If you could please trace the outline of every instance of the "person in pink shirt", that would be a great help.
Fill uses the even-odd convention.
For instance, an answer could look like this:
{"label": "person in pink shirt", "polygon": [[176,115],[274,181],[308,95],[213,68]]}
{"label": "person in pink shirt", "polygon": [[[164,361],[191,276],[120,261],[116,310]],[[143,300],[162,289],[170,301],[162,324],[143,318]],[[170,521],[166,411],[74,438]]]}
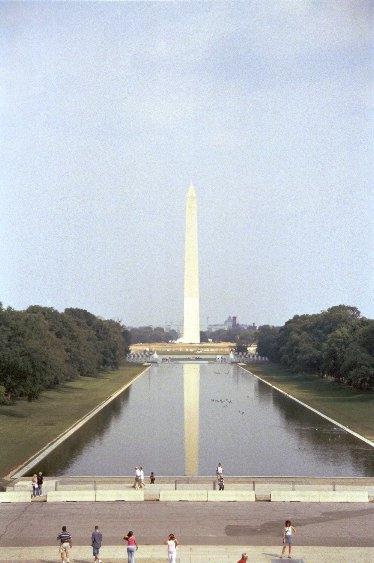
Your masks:
{"label": "person in pink shirt", "polygon": [[128,563],[135,563],[135,555],[137,548],[138,550],[138,545],[136,541],[136,539],[132,531],[129,531],[127,535],[123,538],[127,543],[127,547]]}

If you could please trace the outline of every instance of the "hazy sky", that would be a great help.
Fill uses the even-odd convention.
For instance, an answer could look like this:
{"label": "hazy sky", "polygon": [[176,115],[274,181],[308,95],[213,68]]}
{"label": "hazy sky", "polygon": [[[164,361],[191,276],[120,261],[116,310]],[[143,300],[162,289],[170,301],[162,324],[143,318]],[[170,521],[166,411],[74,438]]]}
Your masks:
{"label": "hazy sky", "polygon": [[145,2],[117,3],[1,2],[0,7],[0,119],[1,255],[2,276],[0,300],[18,309],[37,303],[62,309],[68,306],[82,307],[102,316],[120,318],[129,325],[176,323],[182,321],[184,220],[185,197],[190,178],[195,183],[198,198],[202,324],[219,321],[234,313],[244,322],[281,324],[296,313],[313,312],[341,303],[356,305],[366,316],[373,316],[370,187],[372,133],[369,127],[369,1],[270,1],[237,2]]}

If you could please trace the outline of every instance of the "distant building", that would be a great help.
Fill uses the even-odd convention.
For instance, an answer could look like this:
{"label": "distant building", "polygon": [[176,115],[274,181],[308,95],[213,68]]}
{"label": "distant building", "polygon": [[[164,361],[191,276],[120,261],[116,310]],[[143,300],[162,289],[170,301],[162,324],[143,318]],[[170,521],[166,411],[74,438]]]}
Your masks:
{"label": "distant building", "polygon": [[219,323],[213,324],[208,325],[207,330],[213,332],[213,331],[222,330],[229,330],[233,328],[235,328],[239,326],[237,322],[237,316],[232,316],[230,315],[223,323]]}
{"label": "distant building", "polygon": [[219,330],[244,329],[242,330],[256,331],[257,327],[255,323],[249,324],[248,325],[244,324],[239,324],[237,315],[231,315],[222,323],[210,324],[206,327],[208,332],[213,332]]}

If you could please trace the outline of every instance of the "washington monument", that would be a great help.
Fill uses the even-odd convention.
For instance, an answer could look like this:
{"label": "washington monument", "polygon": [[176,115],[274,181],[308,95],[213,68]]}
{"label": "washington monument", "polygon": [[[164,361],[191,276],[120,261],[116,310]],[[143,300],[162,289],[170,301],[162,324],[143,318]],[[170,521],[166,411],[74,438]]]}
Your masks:
{"label": "washington monument", "polygon": [[198,249],[197,220],[197,206],[195,189],[191,183],[187,194],[186,209],[185,257],[184,288],[184,327],[182,341],[186,343],[200,343],[199,295]]}

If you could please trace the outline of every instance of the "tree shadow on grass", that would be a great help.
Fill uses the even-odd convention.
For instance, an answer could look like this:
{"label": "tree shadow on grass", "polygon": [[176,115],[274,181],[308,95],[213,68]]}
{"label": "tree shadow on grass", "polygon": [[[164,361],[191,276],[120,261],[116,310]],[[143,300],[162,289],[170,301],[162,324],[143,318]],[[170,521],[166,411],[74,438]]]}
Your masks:
{"label": "tree shadow on grass", "polygon": [[88,392],[90,390],[85,387],[75,387],[77,386],[72,387],[66,386],[62,386],[64,387],[50,389],[56,392],[58,394],[63,394],[70,393],[73,391],[84,390]]}
{"label": "tree shadow on grass", "polygon": [[28,417],[28,415],[23,413],[19,413],[12,411],[5,412],[1,410],[0,411],[0,416],[5,416],[15,418],[23,419]]}

